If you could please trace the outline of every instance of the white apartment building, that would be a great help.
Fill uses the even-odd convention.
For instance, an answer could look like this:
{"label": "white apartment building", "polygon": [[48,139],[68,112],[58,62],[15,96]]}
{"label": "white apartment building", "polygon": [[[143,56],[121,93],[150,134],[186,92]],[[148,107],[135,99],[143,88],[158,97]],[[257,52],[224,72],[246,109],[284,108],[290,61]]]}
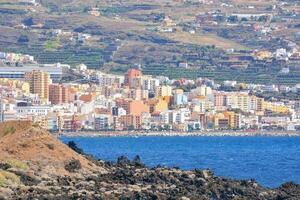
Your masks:
{"label": "white apartment building", "polygon": [[30,106],[18,106],[16,107],[16,111],[17,115],[22,116],[43,116],[47,115],[50,112],[51,108],[50,106],[44,105],[34,105]]}

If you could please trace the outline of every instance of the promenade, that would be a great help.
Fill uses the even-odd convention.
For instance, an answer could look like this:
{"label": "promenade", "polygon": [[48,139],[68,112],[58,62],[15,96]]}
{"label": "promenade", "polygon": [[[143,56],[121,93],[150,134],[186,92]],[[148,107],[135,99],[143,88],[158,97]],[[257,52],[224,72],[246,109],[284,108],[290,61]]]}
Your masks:
{"label": "promenade", "polygon": [[288,136],[292,137],[296,137],[300,136],[300,131],[263,131],[259,130],[255,131],[235,131],[231,130],[213,131],[201,131],[189,132],[167,131],[145,131],[142,130],[138,131],[89,131],[67,132],[63,132],[56,135],[67,137],[119,137],[126,136],[130,137],[151,136],[165,136],[169,137],[176,136],[183,136],[181,137],[190,136],[200,136],[204,137],[209,136],[213,137],[216,136],[220,137],[224,136],[239,137],[246,136],[244,137],[259,136],[273,136],[284,137]]}

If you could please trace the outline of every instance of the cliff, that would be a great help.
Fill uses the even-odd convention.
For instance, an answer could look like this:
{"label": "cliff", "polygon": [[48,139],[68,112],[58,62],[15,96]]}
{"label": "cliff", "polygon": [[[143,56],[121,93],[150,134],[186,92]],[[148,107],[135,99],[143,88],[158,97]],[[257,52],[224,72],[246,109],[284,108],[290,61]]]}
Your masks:
{"label": "cliff", "polygon": [[116,163],[112,163],[96,160],[86,155],[72,143],[68,146],[63,144],[49,133],[28,122],[9,122],[0,124],[0,199],[221,199],[300,199],[300,186],[293,183],[287,183],[276,189],[270,189],[262,187],[253,180],[232,180],[215,176],[210,170],[195,170],[185,171],[175,168],[156,167],[152,169],[145,167],[138,156],[134,160],[130,161],[125,157],[120,157]]}

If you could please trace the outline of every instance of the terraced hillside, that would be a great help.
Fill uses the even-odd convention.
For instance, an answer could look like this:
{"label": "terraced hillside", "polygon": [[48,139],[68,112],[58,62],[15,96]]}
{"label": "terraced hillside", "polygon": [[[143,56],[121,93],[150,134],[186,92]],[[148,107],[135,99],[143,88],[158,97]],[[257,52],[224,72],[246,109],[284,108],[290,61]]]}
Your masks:
{"label": "terraced hillside", "polygon": [[[257,13],[277,14],[277,10],[269,10],[269,7],[276,4],[280,5],[281,1],[243,1],[230,0],[225,3],[218,0],[202,3],[195,0],[187,1],[165,0],[145,1],[131,0],[119,1],[97,0],[88,0],[84,1],[78,0],[37,0],[33,3],[27,0],[0,0],[0,50],[17,52],[34,55],[37,61],[43,63],[53,63],[57,62],[69,64],[73,67],[84,62],[90,68],[100,69],[120,73],[130,67],[141,66],[146,74],[164,74],[173,78],[180,77],[195,78],[199,76],[213,78],[219,81],[235,78],[241,81],[252,81],[259,76],[255,82],[263,83],[268,82],[291,84],[299,83],[299,69],[291,69],[292,73],[284,77],[278,73],[284,65],[273,66],[269,63],[261,63],[267,67],[259,68],[253,63],[248,63],[247,68],[233,68],[225,64],[230,56],[227,51],[233,49],[243,57],[246,51],[250,55],[253,49],[268,49],[272,50],[286,45],[284,38],[292,40],[296,29],[293,27],[297,20],[290,25],[291,32],[276,32],[273,39],[267,40],[268,36],[264,36],[252,31],[246,22],[241,26],[228,27],[221,23],[217,25],[203,25],[195,23],[198,15],[206,13],[223,13],[227,15],[237,12],[244,13],[249,11],[249,6],[257,7],[250,12]],[[175,70],[181,62],[189,63],[189,69]],[[278,20],[277,25],[284,24]]]}

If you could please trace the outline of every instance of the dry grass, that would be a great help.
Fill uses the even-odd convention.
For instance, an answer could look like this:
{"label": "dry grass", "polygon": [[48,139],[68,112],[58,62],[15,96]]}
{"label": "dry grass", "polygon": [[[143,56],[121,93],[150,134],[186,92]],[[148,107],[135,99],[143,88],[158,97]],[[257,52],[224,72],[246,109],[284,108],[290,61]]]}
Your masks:
{"label": "dry grass", "polygon": [[277,0],[230,0],[233,2],[231,3],[242,5],[252,5],[261,6],[272,5],[276,3],[277,2],[279,1]]}
{"label": "dry grass", "polygon": [[5,187],[11,185],[19,185],[21,183],[20,178],[16,175],[12,173],[2,170],[0,170],[0,187]]}
{"label": "dry grass", "polygon": [[179,42],[191,44],[204,45],[214,45],[217,47],[225,49],[232,49],[230,48],[239,49],[243,49],[247,48],[233,41],[222,38],[215,35],[209,34],[192,34],[178,30],[177,32],[173,33],[164,33],[163,35],[168,38]]}
{"label": "dry grass", "polygon": [[25,130],[32,125],[31,122],[21,121],[16,121],[12,122],[0,123],[0,138],[5,136],[9,134],[7,133],[13,133],[18,132],[24,130]]}
{"label": "dry grass", "polygon": [[22,170],[28,170],[29,168],[29,166],[25,163],[19,160],[14,159],[10,159],[4,162],[6,163],[13,167],[14,168]]}

